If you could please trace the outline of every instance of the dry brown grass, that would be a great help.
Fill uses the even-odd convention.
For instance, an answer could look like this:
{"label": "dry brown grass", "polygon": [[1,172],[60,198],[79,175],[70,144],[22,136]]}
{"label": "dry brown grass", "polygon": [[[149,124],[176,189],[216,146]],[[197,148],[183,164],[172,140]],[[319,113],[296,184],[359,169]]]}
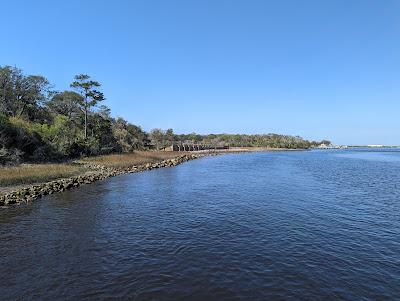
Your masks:
{"label": "dry brown grass", "polygon": [[15,185],[30,184],[44,182],[49,181],[60,178],[69,177],[85,172],[86,170],[84,167],[70,164],[33,164],[25,165],[26,164],[14,167],[0,167],[0,188],[2,187]]}
{"label": "dry brown grass", "polygon": [[101,165],[109,167],[118,168],[130,167],[136,165],[148,163],[153,163],[183,155],[187,153],[183,152],[161,151],[138,151],[133,153],[123,154],[115,154],[95,157],[91,157],[80,160],[80,162]]}
{"label": "dry brown grass", "polygon": [[[11,189],[11,186],[25,185],[45,182],[61,178],[65,178],[85,173],[90,170],[79,164],[63,164],[25,164],[13,167],[0,167],[0,192]],[[116,168],[121,168],[148,163],[153,163],[172,158],[186,154],[185,152],[151,151],[140,151],[127,154],[116,154],[85,158],[78,161],[81,163],[87,163]]]}

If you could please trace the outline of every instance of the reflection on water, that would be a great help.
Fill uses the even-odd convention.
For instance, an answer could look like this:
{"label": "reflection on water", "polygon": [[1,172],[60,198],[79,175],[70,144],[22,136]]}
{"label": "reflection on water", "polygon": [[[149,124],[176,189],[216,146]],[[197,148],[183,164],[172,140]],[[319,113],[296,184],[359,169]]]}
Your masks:
{"label": "reflection on water", "polygon": [[25,299],[73,299],[198,300],[393,300],[400,296],[400,177],[400,153],[396,151],[339,150],[328,151],[260,153],[228,155],[192,161],[176,167],[117,177],[60,194],[49,196],[37,202],[0,211],[0,300]]}

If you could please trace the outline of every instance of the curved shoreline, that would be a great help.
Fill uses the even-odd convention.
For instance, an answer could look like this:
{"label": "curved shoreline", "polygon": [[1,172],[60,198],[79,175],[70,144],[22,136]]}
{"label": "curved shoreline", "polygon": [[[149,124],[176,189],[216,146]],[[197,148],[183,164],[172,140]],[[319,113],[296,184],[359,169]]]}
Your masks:
{"label": "curved shoreline", "polygon": [[[7,208],[11,205],[16,205],[31,202],[50,194],[61,192],[78,187],[82,185],[89,184],[112,177],[124,174],[140,172],[155,169],[166,167],[172,167],[188,161],[208,156],[213,156],[225,154],[230,154],[252,152],[289,151],[290,149],[248,148],[237,148],[227,150],[201,151],[194,153],[181,155],[168,159],[163,160],[153,163],[147,163],[120,168],[108,167],[101,165],[86,163],[83,165],[89,168],[90,172],[86,174],[58,179],[42,183],[34,184],[29,184],[22,187],[18,187],[10,192],[4,194],[0,194],[0,208]],[[298,151],[299,149],[292,149]]]}
{"label": "curved shoreline", "polygon": [[89,174],[60,179],[51,181],[45,183],[29,185],[0,196],[0,208],[6,208],[10,205],[17,205],[34,201],[46,195],[64,191],[78,187],[82,185],[89,184],[112,177],[124,174],[140,172],[159,168],[176,166],[182,163],[209,155],[210,153],[206,154],[187,154],[153,163],[147,163],[140,165],[133,166],[125,168],[117,168],[107,167],[100,165],[85,165],[94,171]]}

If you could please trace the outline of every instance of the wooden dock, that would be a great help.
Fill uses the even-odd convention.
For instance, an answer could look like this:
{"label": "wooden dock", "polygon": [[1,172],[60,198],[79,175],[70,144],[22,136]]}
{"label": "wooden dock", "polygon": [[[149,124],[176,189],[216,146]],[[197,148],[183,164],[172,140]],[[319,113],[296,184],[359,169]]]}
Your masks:
{"label": "wooden dock", "polygon": [[171,146],[171,150],[174,151],[193,151],[212,150],[218,150],[229,149],[229,146],[225,145],[222,146],[218,145],[195,144],[194,144],[183,143],[181,144],[174,144]]}

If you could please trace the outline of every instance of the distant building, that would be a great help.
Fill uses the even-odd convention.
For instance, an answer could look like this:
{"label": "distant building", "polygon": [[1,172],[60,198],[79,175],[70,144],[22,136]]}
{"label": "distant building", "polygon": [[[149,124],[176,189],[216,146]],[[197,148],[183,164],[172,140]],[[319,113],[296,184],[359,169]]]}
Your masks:
{"label": "distant building", "polygon": [[316,147],[324,149],[326,149],[331,147],[331,145],[327,145],[327,144],[322,143]]}
{"label": "distant building", "polygon": [[317,146],[314,148],[323,149],[345,149],[349,147],[345,145],[338,145],[326,144],[322,143]]}

